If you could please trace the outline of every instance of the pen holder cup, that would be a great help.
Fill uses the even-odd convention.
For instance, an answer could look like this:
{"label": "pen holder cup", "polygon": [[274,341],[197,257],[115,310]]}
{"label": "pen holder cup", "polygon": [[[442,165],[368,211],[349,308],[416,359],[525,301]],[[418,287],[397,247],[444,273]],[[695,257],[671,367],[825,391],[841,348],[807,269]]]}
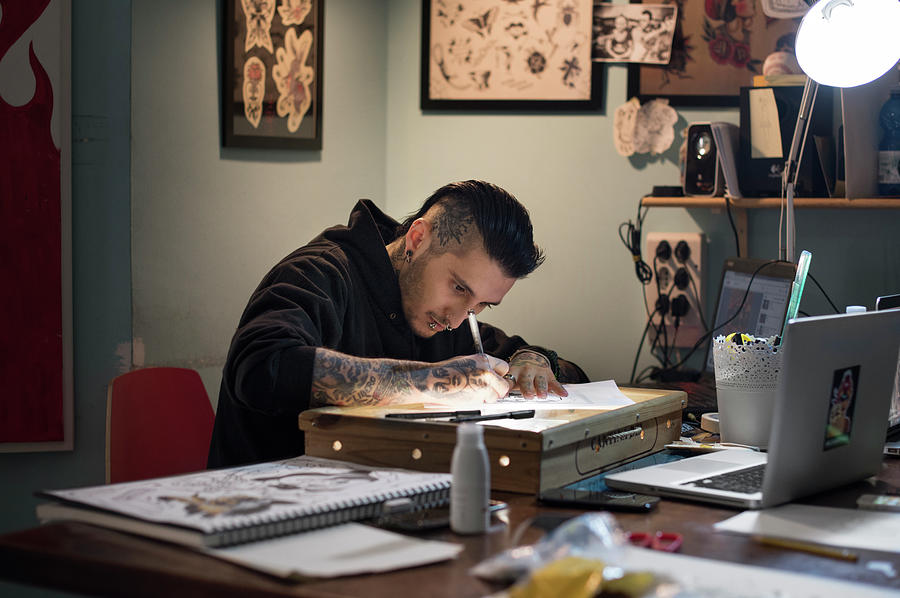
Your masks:
{"label": "pen holder cup", "polygon": [[[768,446],[778,379],[781,368],[781,354],[775,344],[775,337],[763,339],[752,339],[741,344],[734,343],[730,337],[720,336],[713,339],[713,354],[715,366],[716,388],[721,442],[744,444],[764,448]],[[745,340],[748,335],[741,335]]]}

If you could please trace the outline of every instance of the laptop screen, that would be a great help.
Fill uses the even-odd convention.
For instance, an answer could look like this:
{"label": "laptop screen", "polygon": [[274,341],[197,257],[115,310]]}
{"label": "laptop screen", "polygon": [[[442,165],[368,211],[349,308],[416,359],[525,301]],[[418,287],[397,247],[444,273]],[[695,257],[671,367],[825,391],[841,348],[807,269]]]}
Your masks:
{"label": "laptop screen", "polygon": [[[766,263],[772,260],[744,258],[727,258],[724,264],[715,317],[713,337],[738,331],[764,337],[780,334],[790,297],[791,287],[796,269],[796,265],[782,262]],[[707,349],[705,371],[714,374],[713,352]],[[749,287],[749,291],[739,314],[734,317]],[[711,340],[707,347],[713,346]]]}

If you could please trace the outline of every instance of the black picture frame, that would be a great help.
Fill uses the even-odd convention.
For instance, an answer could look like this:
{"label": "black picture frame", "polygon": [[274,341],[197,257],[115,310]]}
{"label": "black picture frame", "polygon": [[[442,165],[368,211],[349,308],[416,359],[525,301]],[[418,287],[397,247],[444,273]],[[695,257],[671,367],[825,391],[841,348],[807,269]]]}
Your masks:
{"label": "black picture frame", "polygon": [[311,0],[308,12],[291,11],[288,5],[271,3],[258,13],[246,15],[241,0],[224,0],[222,102],[223,132],[223,147],[322,150],[324,14],[324,0]]}
{"label": "black picture frame", "polygon": [[[448,99],[432,93],[430,82],[433,71],[431,67],[436,64],[432,35],[432,0],[422,0],[422,28],[420,106],[423,111],[483,111],[556,112],[601,111],[605,108],[604,101],[604,66],[590,61],[590,26],[592,18],[592,0],[578,0],[584,8],[577,18],[586,20],[586,40],[588,57],[581,69],[589,69],[588,81],[590,89],[583,99],[481,99],[477,93],[473,93],[471,97]],[[578,4],[563,4],[537,3],[538,8],[527,8],[531,10],[564,11],[564,6],[574,6]],[[497,0],[495,9],[507,8],[511,10],[518,8],[516,3],[509,3],[502,0]],[[481,20],[462,10],[456,17],[474,22]],[[493,8],[481,13],[480,18],[489,17]],[[451,4],[447,6],[464,8],[458,4]]]}
{"label": "black picture frame", "polygon": [[[659,98],[666,98],[672,107],[738,107],[740,98],[740,87],[753,86],[753,76],[762,73],[762,65],[767,55],[779,49],[780,44],[787,43],[793,44],[791,33],[796,31],[799,20],[782,19],[770,20],[763,14],[759,1],[741,3],[739,10],[727,2],[717,3],[692,2],[688,0],[630,0],[630,4],[678,4],[678,10],[672,55],[669,65],[628,64],[626,100],[636,96],[642,103]],[[709,14],[716,9],[721,9],[723,14]]]}

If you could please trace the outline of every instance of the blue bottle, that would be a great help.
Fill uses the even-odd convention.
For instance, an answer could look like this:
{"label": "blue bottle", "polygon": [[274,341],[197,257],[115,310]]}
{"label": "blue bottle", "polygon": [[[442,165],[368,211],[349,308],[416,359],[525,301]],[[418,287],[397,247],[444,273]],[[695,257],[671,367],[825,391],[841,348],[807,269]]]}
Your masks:
{"label": "blue bottle", "polygon": [[882,131],[882,137],[879,145],[878,160],[878,188],[881,195],[895,196],[900,195],[900,86],[894,86],[891,91],[890,97],[881,108],[879,116],[879,121]]}

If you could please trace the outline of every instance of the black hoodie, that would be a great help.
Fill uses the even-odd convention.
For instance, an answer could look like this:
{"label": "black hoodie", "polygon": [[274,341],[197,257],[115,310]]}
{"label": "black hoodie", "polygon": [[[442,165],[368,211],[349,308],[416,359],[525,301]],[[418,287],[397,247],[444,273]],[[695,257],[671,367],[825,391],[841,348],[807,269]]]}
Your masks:
{"label": "black hoodie", "polygon": [[[315,348],[325,347],[356,357],[376,357],[432,362],[475,353],[472,337],[467,325],[423,339],[415,336],[404,317],[398,280],[385,247],[394,238],[398,223],[379,210],[370,200],[360,200],[352,210],[347,226],[333,226],[277,264],[264,278],[251,297],[231,343],[223,373],[208,463],[210,468],[281,459],[304,453],[303,433],[298,429],[298,414],[309,408]],[[480,329],[486,353],[506,360],[527,342],[517,336],[509,337],[498,329],[480,322]]]}

